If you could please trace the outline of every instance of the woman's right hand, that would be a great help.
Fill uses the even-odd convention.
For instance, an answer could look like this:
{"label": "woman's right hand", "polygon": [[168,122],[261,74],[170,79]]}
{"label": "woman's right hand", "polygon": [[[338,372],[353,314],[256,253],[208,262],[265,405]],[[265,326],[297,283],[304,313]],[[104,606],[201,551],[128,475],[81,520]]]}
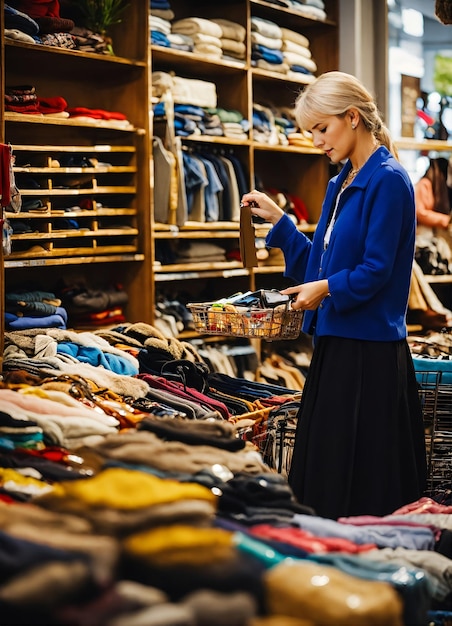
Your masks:
{"label": "woman's right hand", "polygon": [[242,203],[246,206],[250,205],[252,213],[275,225],[281,218],[284,215],[284,211],[266,194],[256,190],[252,190],[242,196]]}

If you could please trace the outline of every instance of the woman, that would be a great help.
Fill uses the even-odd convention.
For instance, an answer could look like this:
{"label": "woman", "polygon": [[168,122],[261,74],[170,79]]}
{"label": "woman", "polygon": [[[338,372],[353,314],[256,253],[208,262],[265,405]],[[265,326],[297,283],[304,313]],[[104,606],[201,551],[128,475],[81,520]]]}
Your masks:
{"label": "woman", "polygon": [[452,238],[450,231],[452,190],[447,187],[448,160],[442,157],[431,159],[427,170],[414,187],[417,224],[416,237],[416,250],[408,305],[409,309],[407,317],[410,323],[420,323],[425,330],[441,330],[452,326],[452,312],[443,305],[430,285],[422,274],[442,273],[447,275],[452,267]]}
{"label": "woman", "polygon": [[314,336],[314,351],[300,406],[294,452],[288,480],[299,501],[313,508],[319,516],[336,519],[342,516],[369,514],[381,516],[419,498],[424,490],[426,478],[425,442],[422,414],[411,354],[406,339],[406,314],[415,239],[415,211],[413,187],[406,172],[397,160],[392,142],[371,95],[355,77],[341,72],[330,72],[320,76],[299,95],[294,113],[300,127],[311,132],[315,146],[323,150],[333,164],[346,163],[341,171],[328,184],[318,225],[312,241],[297,230],[292,221],[266,194],[254,190],[244,195],[241,201],[252,206],[252,212],[274,224],[267,238],[267,246],[282,248],[286,263],[285,273],[299,284],[281,292],[294,295],[293,308],[305,310],[303,331]]}
{"label": "woman", "polygon": [[418,261],[425,273],[449,273],[452,268],[452,239],[449,229],[451,218],[451,197],[452,192],[447,185],[448,160],[442,157],[431,159],[428,169],[415,186],[415,201],[417,222],[416,245]]}
{"label": "woman", "polygon": [[443,157],[431,158],[428,169],[419,181],[415,184],[415,195],[416,211],[418,227],[423,226],[447,230],[451,220],[452,190],[448,188],[447,182],[448,170],[448,160]]}

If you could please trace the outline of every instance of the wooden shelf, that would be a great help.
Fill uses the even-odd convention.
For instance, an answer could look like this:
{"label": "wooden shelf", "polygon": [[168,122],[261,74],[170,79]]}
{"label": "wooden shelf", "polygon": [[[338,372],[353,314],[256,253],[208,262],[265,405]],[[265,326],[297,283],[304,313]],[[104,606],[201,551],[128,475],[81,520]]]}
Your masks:
{"label": "wooden shelf", "polygon": [[60,266],[98,264],[111,264],[137,262],[142,262],[146,259],[143,254],[117,254],[105,256],[92,256],[87,254],[81,257],[75,258],[59,258],[21,259],[11,259],[7,257],[4,262],[5,268],[38,268],[56,266]]}
{"label": "wooden shelf", "polygon": [[[190,282],[231,278],[245,288],[256,289],[267,274],[283,272],[281,266],[262,266],[247,269],[240,262],[156,264],[156,246],[173,246],[180,242],[209,241],[237,248],[240,235],[239,222],[200,223],[188,221],[181,227],[153,222],[153,190],[156,178],[152,152],[152,135],[165,138],[167,120],[155,120],[149,108],[156,103],[151,86],[152,71],[170,72],[183,77],[215,82],[219,108],[236,111],[252,124],[253,104],[271,100],[275,106],[288,107],[305,83],[304,77],[285,76],[251,65],[251,41],[247,40],[244,60],[215,59],[193,52],[170,49],[150,44],[149,3],[131,3],[122,23],[112,32],[116,56],[100,55],[48,46],[21,43],[3,38],[1,69],[4,85],[34,85],[38,95],[44,98],[60,95],[70,106],[124,112],[126,122],[22,114],[3,110],[0,141],[11,144],[16,158],[14,172],[23,201],[41,200],[43,211],[6,212],[5,217],[18,227],[12,238],[13,253],[2,261],[5,289],[24,278],[49,286],[49,280],[59,278],[59,265],[100,285],[113,277],[128,287],[128,319],[152,323],[155,288],[179,280],[190,290]],[[286,189],[306,202],[312,223],[299,226],[306,233],[314,232],[329,174],[329,164],[322,151],[310,146],[266,145],[253,140],[251,130],[247,138],[193,134],[175,139],[179,149],[236,157],[242,162],[246,188],[254,188],[258,179],[267,188]],[[322,21],[264,0],[227,0],[227,18],[244,26],[249,38],[251,16],[260,16],[308,36],[319,73],[338,67],[338,11],[335,0],[324,0],[329,19]],[[195,14],[205,18],[224,17],[224,7],[211,3],[174,0],[172,8],[178,20]],[[99,164],[69,165],[69,156],[95,157]],[[255,224],[255,237],[265,237],[270,225]],[[79,229],[64,228],[63,219],[77,220]],[[34,230],[28,234],[19,229],[19,220]],[[95,273],[87,266],[96,263]]]}
{"label": "wooden shelf", "polygon": [[[124,119],[92,119],[23,114],[2,109],[0,141],[11,144],[15,159],[14,172],[24,210],[29,200],[41,200],[43,211],[23,210],[3,214],[13,227],[12,254],[2,258],[2,292],[26,282],[52,290],[61,279],[61,266],[65,267],[65,279],[82,279],[95,288],[104,288],[114,281],[124,284],[128,294],[127,319],[151,323],[153,306],[151,208],[149,86],[149,6],[144,3],[132,3],[121,24],[111,30],[116,56],[105,55],[38,44],[27,44],[2,38],[1,72],[3,85],[31,85],[38,98],[60,97],[66,101],[68,108],[82,108],[121,114]],[[64,222],[69,219],[76,223],[74,230]]]}
{"label": "wooden shelf", "polygon": [[135,216],[137,213],[136,209],[132,208],[99,208],[91,210],[80,210],[60,211],[56,210],[29,212],[20,211],[19,213],[5,212],[5,217],[11,220],[16,219],[20,220],[29,219],[37,220],[38,219],[61,218],[103,217],[116,216]]}
{"label": "wooden shelf", "polygon": [[66,65],[69,59],[79,62],[87,62],[91,68],[94,64],[99,64],[103,67],[108,67],[109,64],[116,67],[122,65],[127,67],[134,66],[146,68],[146,60],[136,60],[114,55],[107,55],[68,49],[59,47],[37,44],[32,44],[11,40],[5,37],[5,48],[15,48],[18,53],[22,49],[26,59],[30,59],[30,54],[34,56],[57,56],[60,58],[66,58]]}
{"label": "wooden shelf", "polygon": [[111,130],[122,132],[143,132],[142,129],[138,129],[131,123],[121,125],[109,120],[100,120],[96,119],[91,122],[77,118],[61,118],[56,116],[46,115],[35,115],[20,113],[15,113],[6,111],[4,114],[5,121],[15,123],[49,125],[88,128],[93,128]]}
{"label": "wooden shelf", "polygon": [[432,151],[447,151],[452,152],[452,141],[428,140],[421,141],[409,138],[399,138],[395,140],[396,147],[400,150]]}

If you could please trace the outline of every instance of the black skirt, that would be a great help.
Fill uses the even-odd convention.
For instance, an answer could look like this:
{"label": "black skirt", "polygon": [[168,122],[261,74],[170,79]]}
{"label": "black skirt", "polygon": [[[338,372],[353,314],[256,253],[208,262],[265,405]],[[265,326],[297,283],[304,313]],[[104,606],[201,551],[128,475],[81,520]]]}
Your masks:
{"label": "black skirt", "polygon": [[298,501],[302,504],[312,507],[318,516],[336,519],[342,516],[365,515],[384,516],[421,497],[425,489],[427,475],[424,426],[419,393],[412,358],[406,341],[388,342],[365,341],[334,337],[321,337],[317,340],[301,400],[289,482]]}

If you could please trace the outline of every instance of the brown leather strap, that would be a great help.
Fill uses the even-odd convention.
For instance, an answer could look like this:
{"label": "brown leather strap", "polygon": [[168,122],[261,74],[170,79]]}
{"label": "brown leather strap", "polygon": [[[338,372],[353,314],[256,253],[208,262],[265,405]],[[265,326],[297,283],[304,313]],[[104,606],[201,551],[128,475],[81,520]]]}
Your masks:
{"label": "brown leather strap", "polygon": [[258,264],[256,253],[255,240],[255,233],[252,221],[252,215],[250,206],[241,205],[240,220],[240,252],[243,266],[247,268],[252,267],[256,267]]}

